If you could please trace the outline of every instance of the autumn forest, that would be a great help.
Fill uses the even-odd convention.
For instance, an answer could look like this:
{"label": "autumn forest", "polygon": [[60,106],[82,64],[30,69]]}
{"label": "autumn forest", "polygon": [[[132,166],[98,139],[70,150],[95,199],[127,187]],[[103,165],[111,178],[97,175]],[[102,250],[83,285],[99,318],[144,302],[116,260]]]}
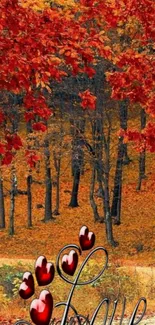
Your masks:
{"label": "autumn forest", "polygon": [[[121,285],[122,291],[133,302],[141,293],[141,287],[134,275],[116,272],[113,268],[126,266],[131,268],[142,267],[155,268],[155,159],[155,55],[155,0],[61,0],[55,1],[1,0],[0,5],[0,257],[0,300],[3,306],[0,316],[8,324],[8,318],[4,316],[4,309],[9,318],[18,318],[20,313],[17,306],[21,305],[21,315],[27,315],[28,308],[17,295],[22,269],[26,272],[26,264],[31,269],[34,261],[39,255],[45,255],[50,260],[54,261],[59,251],[63,246],[71,243],[78,244],[78,236],[80,228],[85,225],[96,234],[96,245],[102,245],[109,251],[109,275],[105,281],[105,294],[109,294],[112,299],[118,292],[117,282]],[[149,281],[145,294],[149,301],[149,313],[153,312],[153,302],[155,298],[155,283]],[[93,273],[103,261],[99,253],[89,265]],[[56,279],[60,292],[55,292],[56,299],[62,298],[67,286],[61,287],[60,280]],[[95,302],[102,294],[97,284],[95,296],[92,286],[88,292],[94,295]],[[80,288],[79,297],[75,297],[75,304],[79,304],[83,292]],[[14,309],[8,313],[12,299],[14,299]],[[86,308],[88,313],[94,309],[91,305]],[[137,288],[133,294],[131,286]],[[7,269],[10,277],[6,279]],[[20,259],[23,266],[17,264]],[[90,272],[85,272],[86,279]],[[128,311],[132,310],[129,303]]]}

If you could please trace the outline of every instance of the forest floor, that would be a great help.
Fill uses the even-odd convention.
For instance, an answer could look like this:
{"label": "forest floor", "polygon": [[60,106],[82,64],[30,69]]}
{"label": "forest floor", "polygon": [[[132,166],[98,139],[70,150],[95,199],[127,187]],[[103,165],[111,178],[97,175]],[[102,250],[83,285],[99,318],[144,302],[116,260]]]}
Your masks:
{"label": "forest floor", "polygon": [[[42,222],[44,215],[44,208],[40,209],[35,208],[37,204],[44,204],[44,187],[36,184],[32,184],[33,206],[33,227],[28,229],[27,226],[27,200],[26,196],[17,196],[16,200],[15,219],[15,233],[12,238],[8,233],[10,200],[8,195],[5,200],[6,212],[6,229],[0,231],[0,258],[26,258],[35,259],[42,254],[51,259],[55,258],[60,249],[65,245],[71,243],[78,244],[78,237],[80,228],[84,225],[88,226],[90,231],[94,231],[96,238],[95,246],[102,245],[109,251],[109,262],[119,266],[124,264],[142,266],[155,266],[155,208],[154,204],[155,200],[155,162],[148,160],[147,177],[143,182],[141,191],[136,191],[136,184],[138,176],[138,172],[136,168],[138,164],[135,160],[128,166],[124,166],[122,211],[121,218],[121,226],[113,225],[114,238],[119,242],[119,247],[113,248],[107,243],[105,229],[105,224],[94,223],[93,214],[89,202],[89,172],[88,168],[81,180],[79,192],[79,207],[73,209],[68,206],[70,199],[70,192],[72,185],[72,180],[66,176],[62,178],[60,197],[60,216],[55,216],[55,220],[46,224]],[[26,175],[23,175],[23,171],[19,169],[19,188],[25,189],[26,185]],[[95,197],[99,208],[100,215],[103,216],[102,207],[102,198]],[[53,206],[55,203],[55,192],[53,197]],[[39,174],[38,179],[42,180],[43,176]],[[8,183],[5,187],[9,188]]]}

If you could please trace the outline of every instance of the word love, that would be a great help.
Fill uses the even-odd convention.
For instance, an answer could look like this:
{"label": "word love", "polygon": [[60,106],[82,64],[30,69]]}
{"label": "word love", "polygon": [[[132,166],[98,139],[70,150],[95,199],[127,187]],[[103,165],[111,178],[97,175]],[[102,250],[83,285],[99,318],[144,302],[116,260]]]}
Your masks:
{"label": "word love", "polygon": [[[99,279],[102,275],[107,267],[108,261],[108,252],[104,247],[100,246],[93,249],[87,256],[78,270],[74,280],[72,281],[65,276],[64,273],[69,276],[73,276],[77,269],[79,257],[82,253],[82,252],[90,249],[94,246],[95,240],[95,234],[89,231],[88,227],[84,226],[80,229],[79,236],[79,240],[80,246],[74,245],[67,245],[60,250],[56,260],[56,269],[59,276],[63,281],[72,285],[66,302],[59,302],[54,305],[52,294],[47,290],[42,290],[38,299],[34,299],[31,303],[30,308],[30,315],[31,319],[35,325],[76,325],[74,324],[83,325],[93,325],[102,306],[106,306],[106,310],[102,324],[105,325],[108,319],[110,325],[113,323],[118,303],[116,299],[113,304],[113,310],[109,321],[108,318],[109,308],[110,302],[108,298],[103,299],[96,308],[91,318],[79,314],[71,302],[76,287],[91,284]],[[35,275],[39,286],[49,285],[54,280],[55,270],[53,263],[47,262],[46,256],[39,256],[35,264]],[[84,282],[80,282],[79,279],[86,264],[93,255],[99,251],[104,253],[105,261],[100,272],[90,280]],[[26,272],[23,276],[23,280],[20,286],[19,291],[20,296],[24,299],[30,298],[34,293],[34,280],[31,272]],[[140,298],[136,305],[130,318],[128,325],[136,325],[140,323],[146,311],[146,298]],[[64,305],[64,312],[62,318],[59,320],[51,319],[54,308],[57,308]],[[141,301],[144,305],[142,315],[137,320],[136,317]],[[124,299],[121,318],[119,325],[121,325],[125,315],[126,299]],[[28,321],[20,320],[14,324],[16,325],[23,324],[31,325]],[[74,317],[69,318],[69,312],[71,309],[74,313]],[[69,253],[65,254],[61,257],[65,250],[69,249]]]}
{"label": "word love", "polygon": [[[86,317],[83,315],[77,314],[66,321],[65,325],[77,325],[75,324],[82,325],[90,325],[94,324],[97,314],[102,305],[106,304],[106,313],[103,321],[101,321],[101,323],[102,325],[106,325],[108,320],[109,322],[108,324],[112,325],[113,321],[115,321],[114,317],[115,315],[116,308],[118,303],[118,300],[115,300],[113,309],[112,314],[109,320],[108,319],[108,313],[110,302],[111,301],[107,298],[104,298],[98,306],[95,311],[91,319],[90,320],[88,316]],[[144,298],[140,298],[136,305],[130,318],[129,321],[128,325],[136,325],[140,323],[145,313],[146,307],[146,299]],[[144,303],[144,309],[141,316],[137,321],[136,319],[136,315],[141,302],[143,301]],[[124,316],[126,300],[125,298],[123,304],[123,309],[119,324],[120,325],[122,325],[123,320]],[[60,325],[62,321],[62,320],[51,319],[50,325]],[[73,306],[69,306],[74,310],[75,312],[75,308]],[[59,303],[59,307],[61,304],[63,305],[64,303]]]}
{"label": "word love", "polygon": [[[107,267],[108,261],[108,254],[107,250],[103,247],[98,247],[91,251],[86,258],[82,264],[74,281],[73,282],[67,279],[61,272],[59,265],[60,256],[63,251],[67,248],[73,248],[78,250],[80,255],[82,253],[80,248],[75,245],[68,245],[63,248],[58,255],[56,265],[59,276],[68,283],[72,284],[72,287],[68,296],[67,302],[61,302],[56,304],[55,307],[63,306],[64,304],[65,308],[64,313],[60,322],[54,323],[54,319],[51,325],[57,324],[64,325],[78,324],[82,325],[86,324],[93,325],[100,310],[103,305],[106,305],[106,312],[103,323],[101,324],[106,325],[108,318],[108,314],[110,302],[109,298],[104,298],[99,304],[95,310],[91,319],[89,321],[89,318],[78,314],[75,308],[71,303],[71,300],[73,296],[76,286],[83,285],[87,285],[92,283],[99,279],[104,272]],[[98,251],[103,251],[105,254],[105,259],[106,257],[105,263],[102,269],[99,274],[92,279],[88,281],[84,282],[77,282],[80,276],[84,267],[93,254]],[[128,325],[135,325],[139,324],[143,317],[145,313],[146,309],[146,299],[142,297],[137,303],[129,320]],[[114,320],[115,315],[118,303],[118,300],[115,300],[111,317],[110,316],[109,324],[111,324]],[[142,315],[136,320],[137,311],[142,301],[144,304]],[[124,298],[122,314],[120,321],[120,325],[121,325],[125,314],[126,300]],[[68,315],[70,307],[74,311],[75,315],[69,322],[68,320]],[[82,316],[83,320],[80,320]]]}

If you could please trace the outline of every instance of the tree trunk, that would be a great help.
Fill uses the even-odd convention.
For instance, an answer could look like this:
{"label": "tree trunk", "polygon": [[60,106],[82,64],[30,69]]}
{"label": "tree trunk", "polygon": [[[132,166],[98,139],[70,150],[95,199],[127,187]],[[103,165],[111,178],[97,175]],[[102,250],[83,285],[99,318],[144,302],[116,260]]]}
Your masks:
{"label": "tree trunk", "polygon": [[[91,124],[92,124],[92,133],[94,146],[95,156],[95,164],[97,175],[98,188],[97,192],[101,194],[102,202],[103,206],[103,210],[105,210],[104,201],[104,182],[103,178],[104,172],[103,151],[104,126],[104,110],[105,92],[104,87],[105,83],[104,66],[103,62],[97,66],[95,77],[94,75],[94,92],[97,98],[96,103],[96,109],[94,113],[94,119]],[[104,218],[103,217],[99,217],[98,221],[102,223],[104,222]],[[104,214],[105,216],[105,211]]]}
{"label": "tree trunk", "polygon": [[[64,133],[63,122],[63,107],[64,109],[62,98],[60,98],[60,129],[59,133],[58,140],[55,141],[57,141],[57,145],[59,149],[57,153],[54,150],[53,152],[54,164],[56,172],[56,205],[55,209],[53,213],[55,215],[60,215],[59,209],[60,207],[60,174],[61,168],[62,150],[62,146]],[[56,146],[56,143],[55,144]]]}
{"label": "tree trunk", "polygon": [[56,207],[53,213],[55,215],[59,215],[60,213],[59,214],[60,202],[60,177],[61,161],[61,154],[57,157],[55,152],[53,152],[54,162],[55,167],[56,171]]}
{"label": "tree trunk", "polygon": [[113,235],[112,223],[112,219],[110,209],[109,191],[109,180],[108,182],[109,177],[106,171],[105,176],[104,187],[104,191],[105,197],[104,195],[105,209],[105,216],[106,234],[107,240],[111,246],[112,245],[114,247],[118,246],[118,242],[115,241]]}
{"label": "tree trunk", "polygon": [[81,142],[81,137],[80,135],[84,133],[85,127],[85,121],[83,118],[82,120],[76,121],[77,122],[73,121],[72,122],[75,127],[75,129],[73,129],[72,136],[73,134],[72,153],[72,168],[73,184],[72,188],[71,199],[69,205],[69,206],[73,208],[79,206],[78,201],[78,195],[80,179],[81,174],[81,170],[83,163],[83,150]]}
{"label": "tree trunk", "polygon": [[14,220],[15,204],[15,197],[17,189],[17,183],[16,176],[14,170],[12,172],[11,188],[10,199],[10,217],[9,221],[10,219],[9,228],[9,235],[14,235]]}
{"label": "tree trunk", "polygon": [[32,122],[30,121],[29,120],[26,124],[27,132],[28,134],[33,132],[32,126]]}
{"label": "tree trunk", "polygon": [[114,223],[118,225],[120,225],[121,221],[121,207],[122,189],[122,178],[123,162],[124,150],[123,139],[121,136],[119,139],[118,150],[118,154],[117,158],[115,175],[114,182],[113,198],[111,212],[112,217],[114,217]]}
{"label": "tree trunk", "polygon": [[71,196],[71,200],[69,206],[73,208],[76,207],[78,207],[79,206],[78,201],[78,194],[80,179],[80,171],[78,168],[74,173],[73,184]]}
{"label": "tree trunk", "polygon": [[108,132],[107,137],[106,137],[103,132],[103,140],[105,157],[104,170],[104,176],[103,180],[104,184],[104,196],[103,201],[104,205],[103,206],[105,217],[106,236],[109,243],[111,245],[114,247],[118,246],[118,242],[115,241],[113,235],[113,231],[112,218],[110,208],[110,200],[109,183],[110,163],[110,144],[111,126],[111,122],[109,118]]}
{"label": "tree trunk", "polygon": [[[120,109],[119,113],[120,117],[120,128],[126,131],[127,130],[128,114],[128,101],[127,99],[123,101],[120,105]],[[124,155],[123,159],[123,163],[124,165],[128,165],[131,161],[131,160],[128,155],[128,153],[127,144],[122,144],[123,148],[123,155]]]}
{"label": "tree trunk", "polygon": [[[70,122],[72,127],[71,128],[72,142],[72,166],[71,164],[72,170],[72,176],[74,176],[75,166],[76,165],[80,166],[80,173],[81,175],[84,174],[84,152],[80,143],[79,138],[79,132],[81,136],[82,135],[83,135],[85,131],[85,119],[82,119],[78,120],[79,117],[77,115],[77,119],[75,116],[75,119],[71,119]],[[78,144],[77,142],[78,140]]]}
{"label": "tree trunk", "polygon": [[59,158],[58,163],[58,168],[56,180],[57,185],[56,188],[56,206],[55,210],[54,215],[58,215],[60,214],[59,210],[60,206],[60,169],[61,163]]}
{"label": "tree trunk", "polygon": [[[39,159],[36,163],[36,171],[39,175],[40,171],[40,161]],[[39,141],[37,137],[35,140],[35,145],[34,143],[35,147],[35,150],[39,150]]]}
{"label": "tree trunk", "polygon": [[52,216],[52,185],[51,174],[50,159],[49,142],[46,138],[45,143],[45,153],[44,151],[45,157],[45,187],[46,185],[45,194],[45,210],[44,223],[56,218],[54,218]]}
{"label": "tree trunk", "polygon": [[94,199],[94,194],[95,182],[95,178],[96,170],[94,166],[93,166],[91,179],[90,188],[90,203],[93,211],[94,217],[95,222],[100,220],[100,215],[99,217],[97,206]]}
{"label": "tree trunk", "polygon": [[[105,94],[104,89],[105,77],[103,69],[104,66],[103,63],[99,63],[97,67],[95,76],[94,77],[94,91],[96,98],[97,96],[96,104],[96,108],[95,113],[94,120],[92,124],[92,130],[94,145],[95,152],[96,158],[98,161],[97,165],[103,176],[103,135],[104,129],[103,131],[104,123],[103,115],[104,109],[104,99]],[[99,186],[99,192],[104,192],[103,189],[101,178],[100,179],[98,172],[97,174],[97,178]]]}
{"label": "tree trunk", "polygon": [[[93,161],[92,172],[90,187],[90,194],[89,199],[90,197],[90,203],[93,210],[95,223],[96,221],[100,221],[98,222],[102,223],[104,222],[104,219],[99,216],[97,206],[94,199],[95,180],[96,173],[97,175],[98,173],[98,180],[99,178],[102,184],[102,179],[103,179],[99,164],[98,165],[98,160],[95,159],[95,151],[93,147],[84,139],[83,138],[83,143],[87,149],[92,158]],[[102,192],[103,190],[103,185],[101,185],[102,187]]]}
{"label": "tree trunk", "polygon": [[103,218],[100,217],[97,210],[97,206],[94,199],[95,177],[95,173],[97,176],[97,180],[99,188],[98,188],[97,192],[99,192],[103,194],[102,199],[104,196],[104,191],[102,181],[103,175],[103,171],[102,152],[103,152],[102,141],[103,127],[102,120],[102,116],[99,118],[95,118],[95,121],[92,122],[92,127],[93,147],[93,166],[91,183],[90,194],[90,201],[94,214],[94,220],[99,222],[103,222]]}
{"label": "tree trunk", "polygon": [[[136,189],[139,190],[141,190],[142,179],[146,178],[145,171],[146,156],[146,152],[144,149],[144,151],[140,153],[139,160],[139,173],[138,184]],[[143,130],[145,128],[146,124],[146,113],[144,109],[141,109],[141,130]]]}
{"label": "tree trunk", "polygon": [[[117,157],[115,174],[114,181],[113,199],[112,201],[111,214],[113,218],[114,216],[114,224],[119,225],[120,225],[121,221],[121,211],[122,191],[122,182],[123,164],[127,164],[131,161],[128,156],[127,153],[127,148],[126,144],[123,144],[123,137],[119,137],[118,148],[118,152]],[[120,103],[120,127],[125,130],[127,129],[127,110],[128,100],[125,100]],[[125,158],[124,162],[123,158]]]}
{"label": "tree trunk", "polygon": [[32,179],[32,175],[29,175],[27,178],[27,190],[28,206],[28,228],[32,227],[32,196],[31,189]]}
{"label": "tree trunk", "polygon": [[3,185],[3,180],[1,176],[0,179],[0,227],[1,229],[5,228],[5,211],[4,200]]}

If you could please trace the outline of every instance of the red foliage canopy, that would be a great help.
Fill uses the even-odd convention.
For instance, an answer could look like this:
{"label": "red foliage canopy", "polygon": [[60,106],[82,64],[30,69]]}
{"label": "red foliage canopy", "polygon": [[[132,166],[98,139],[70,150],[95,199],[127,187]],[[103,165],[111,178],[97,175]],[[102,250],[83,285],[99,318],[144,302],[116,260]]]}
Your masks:
{"label": "red foliage canopy", "polygon": [[[112,86],[112,97],[119,101],[128,97],[132,103],[139,103],[153,118],[155,114],[154,104],[155,72],[155,61],[153,56],[155,35],[155,0],[109,0],[105,1],[99,0],[81,0],[78,8],[70,10],[65,14],[59,9],[47,9],[42,12],[35,12],[28,8],[26,9],[19,5],[17,0],[1,0],[0,7],[0,42],[1,46],[0,57],[0,91],[6,90],[24,95],[24,116],[26,122],[32,121],[34,130],[46,131],[46,122],[52,114],[43,95],[43,88],[49,89],[50,79],[54,79],[61,83],[62,78],[70,74],[86,73],[91,79],[96,72],[92,67],[100,56],[115,63],[119,70],[107,74],[107,78]],[[4,139],[0,145],[0,152],[3,158],[3,163],[10,163],[14,154],[14,150],[18,150],[23,145],[19,135],[9,135],[9,140],[4,129]],[[141,145],[151,151],[155,151],[153,143],[155,139],[155,126],[151,122],[141,136]],[[129,41],[127,46],[120,52],[113,48],[113,33],[118,40],[118,30],[122,27],[124,36],[128,36]],[[81,107],[95,109],[96,98],[87,90],[80,94],[82,100]],[[28,161],[32,167],[37,157],[35,153],[28,155]],[[4,119],[8,119],[4,111],[0,109],[0,124],[3,125]],[[137,140],[136,136],[132,133],[132,139]],[[127,138],[131,139],[131,130],[129,134]],[[39,123],[34,119],[39,116]],[[131,27],[134,21],[134,31]],[[109,29],[112,33],[108,33]]]}

